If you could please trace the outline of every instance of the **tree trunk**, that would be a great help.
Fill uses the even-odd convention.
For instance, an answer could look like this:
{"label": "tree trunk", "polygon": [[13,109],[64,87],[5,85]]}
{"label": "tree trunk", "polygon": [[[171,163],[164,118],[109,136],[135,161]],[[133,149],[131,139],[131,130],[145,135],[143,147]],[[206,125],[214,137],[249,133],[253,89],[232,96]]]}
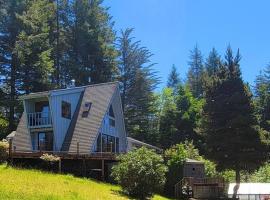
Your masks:
{"label": "tree trunk", "polygon": [[12,55],[11,67],[10,80],[9,85],[10,83],[10,96],[9,101],[10,99],[9,106],[9,132],[13,131],[15,128],[14,117],[15,111],[15,107],[16,89],[16,66],[15,55]]}
{"label": "tree trunk", "polygon": [[235,184],[233,191],[234,189],[233,199],[236,199],[237,193],[240,186],[240,171],[239,167],[236,167],[235,174],[236,172],[236,186]]}

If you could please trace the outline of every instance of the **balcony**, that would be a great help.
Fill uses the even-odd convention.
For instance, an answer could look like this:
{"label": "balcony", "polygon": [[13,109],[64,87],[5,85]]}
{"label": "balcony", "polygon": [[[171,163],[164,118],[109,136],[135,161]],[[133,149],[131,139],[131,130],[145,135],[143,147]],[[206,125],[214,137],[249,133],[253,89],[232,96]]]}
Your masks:
{"label": "balcony", "polygon": [[52,126],[52,122],[50,113],[48,112],[36,112],[32,113],[28,113],[27,115],[28,123],[28,127],[31,128],[43,128],[50,127]]}

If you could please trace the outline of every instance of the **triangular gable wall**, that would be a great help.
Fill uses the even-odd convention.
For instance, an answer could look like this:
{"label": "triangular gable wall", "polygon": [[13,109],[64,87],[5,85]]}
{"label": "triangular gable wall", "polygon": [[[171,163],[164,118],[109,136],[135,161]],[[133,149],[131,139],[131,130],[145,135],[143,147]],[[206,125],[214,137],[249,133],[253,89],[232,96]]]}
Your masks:
{"label": "triangular gable wall", "polygon": [[[103,84],[86,87],[82,100],[78,117],[75,126],[72,139],[71,138],[71,143],[69,147],[69,153],[73,153],[77,152],[77,142],[79,145],[79,152],[87,154],[91,152],[92,146],[93,146],[103,119],[104,115],[105,115],[112,98],[113,94],[114,94],[118,84],[116,83],[112,83],[108,84]],[[92,105],[88,117],[82,117],[84,109],[85,103],[89,102],[93,104]]]}
{"label": "triangular gable wall", "polygon": [[115,126],[117,133],[118,131],[119,141],[119,151],[121,152],[125,152],[126,150],[126,136],[124,120],[123,116],[122,105],[119,88],[118,87],[114,95],[111,104],[114,112],[115,118]]}
{"label": "triangular gable wall", "polygon": [[15,148],[15,151],[31,151],[32,149],[30,134],[27,127],[27,121],[26,114],[27,113],[23,112],[22,116],[18,125],[15,136],[13,139],[12,147],[13,145],[13,151]]}

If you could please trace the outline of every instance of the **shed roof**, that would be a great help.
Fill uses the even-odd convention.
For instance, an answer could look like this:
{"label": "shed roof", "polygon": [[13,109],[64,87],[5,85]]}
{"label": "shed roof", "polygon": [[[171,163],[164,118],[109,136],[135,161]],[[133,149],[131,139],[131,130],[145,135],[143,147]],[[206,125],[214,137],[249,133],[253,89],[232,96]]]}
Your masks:
{"label": "shed roof", "polygon": [[191,159],[187,158],[186,161],[186,163],[191,163],[200,164],[204,164],[204,162],[202,161]]}
{"label": "shed roof", "polygon": [[[246,195],[249,194],[270,194],[270,183],[241,183],[237,194],[241,195],[242,194]],[[228,194],[231,195],[233,194],[234,188],[236,184],[237,183],[230,183],[229,185]]]}

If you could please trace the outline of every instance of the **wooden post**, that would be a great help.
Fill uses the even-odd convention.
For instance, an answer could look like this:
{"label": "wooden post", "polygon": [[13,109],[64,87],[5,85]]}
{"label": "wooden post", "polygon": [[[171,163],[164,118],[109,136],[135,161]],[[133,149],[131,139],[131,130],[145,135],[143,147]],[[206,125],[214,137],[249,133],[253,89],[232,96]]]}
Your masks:
{"label": "wooden post", "polygon": [[60,157],[59,159],[58,166],[59,164],[58,168],[59,166],[59,172],[61,175],[62,171],[62,162]]}
{"label": "wooden post", "polygon": [[104,160],[102,158],[102,164],[101,162],[102,165],[101,174],[101,178],[104,182],[105,179],[105,176],[104,167],[105,169],[104,164]]}
{"label": "wooden post", "polygon": [[[12,138],[10,138],[9,141],[9,156],[8,154],[10,163],[8,164],[13,165],[13,161],[12,152]],[[14,147],[15,149],[15,146]]]}
{"label": "wooden post", "polygon": [[110,153],[112,153],[113,147],[113,143],[111,141],[110,143]]}
{"label": "wooden post", "polygon": [[79,155],[79,142],[77,142],[77,155]]}
{"label": "wooden post", "polygon": [[83,159],[83,165],[82,168],[83,166],[82,172],[83,170],[83,176],[86,176],[86,162],[84,157]]}
{"label": "wooden post", "polygon": [[39,148],[40,156],[42,155],[42,150],[41,147],[42,149],[41,145],[41,141],[38,141]]}
{"label": "wooden post", "polygon": [[11,160],[12,156],[12,139],[10,137],[9,142],[9,157]]}

